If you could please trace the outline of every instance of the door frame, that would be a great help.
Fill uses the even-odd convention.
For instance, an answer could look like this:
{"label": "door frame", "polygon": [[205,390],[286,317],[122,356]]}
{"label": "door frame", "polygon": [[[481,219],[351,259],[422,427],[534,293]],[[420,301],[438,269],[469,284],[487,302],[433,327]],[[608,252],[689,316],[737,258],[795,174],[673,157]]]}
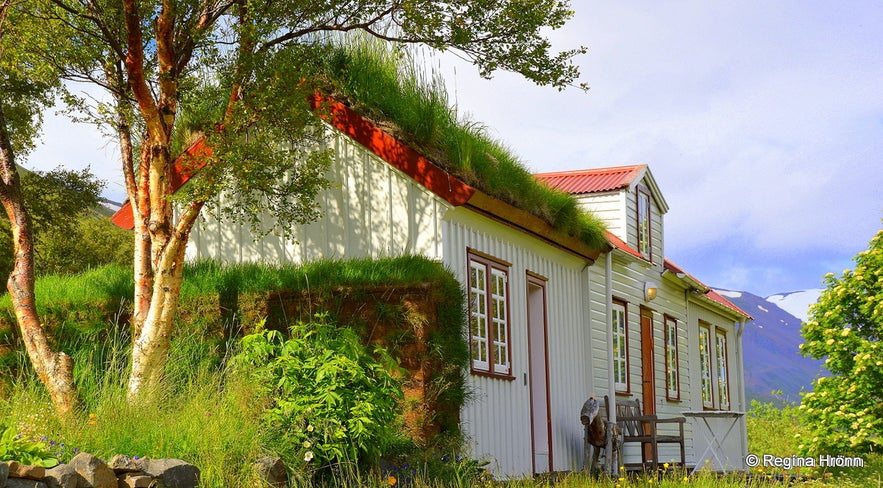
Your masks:
{"label": "door frame", "polygon": [[642,383],[641,390],[644,415],[652,415],[656,413],[656,396],[654,330],[654,325],[653,311],[641,305],[640,311],[641,347],[641,375]]}
{"label": "door frame", "polygon": [[[526,289],[528,361],[530,408],[531,456],[533,474],[553,472],[553,453],[548,342],[547,278],[527,270],[526,275]],[[548,459],[548,466],[537,466],[537,443],[542,441],[538,431],[545,425],[543,435],[547,439]],[[537,405],[545,412],[545,419],[538,419],[536,415],[543,415],[543,412],[538,412]],[[535,370],[541,367],[541,375]]]}

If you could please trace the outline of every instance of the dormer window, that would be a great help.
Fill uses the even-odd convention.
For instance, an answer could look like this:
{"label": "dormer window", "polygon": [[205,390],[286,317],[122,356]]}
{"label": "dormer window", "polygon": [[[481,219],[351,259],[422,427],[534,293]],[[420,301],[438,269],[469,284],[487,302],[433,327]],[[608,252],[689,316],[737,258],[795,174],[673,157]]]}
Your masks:
{"label": "dormer window", "polygon": [[645,259],[652,260],[651,251],[651,232],[650,197],[649,193],[642,187],[638,187],[636,194],[637,196],[637,250]]}

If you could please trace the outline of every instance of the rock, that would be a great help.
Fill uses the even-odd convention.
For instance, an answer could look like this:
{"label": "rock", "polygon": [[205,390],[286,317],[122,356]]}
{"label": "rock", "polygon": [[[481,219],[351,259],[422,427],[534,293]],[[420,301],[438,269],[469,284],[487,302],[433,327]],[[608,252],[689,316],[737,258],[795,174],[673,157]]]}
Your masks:
{"label": "rock", "polygon": [[115,473],[100,459],[88,453],[79,453],[71,460],[69,464],[85,481],[83,488],[117,488],[117,479]]}
{"label": "rock", "polygon": [[150,487],[153,480],[151,477],[142,473],[134,472],[128,472],[118,476],[118,488],[146,488]]}
{"label": "rock", "polygon": [[25,465],[15,461],[8,461],[8,467],[9,471],[8,476],[10,478],[20,478],[41,481],[45,475],[46,470],[43,466]]}
{"label": "rock", "polygon": [[285,466],[281,458],[267,456],[259,459],[252,465],[259,478],[271,486],[278,487],[282,487],[286,486],[287,480],[287,474]]}
{"label": "rock", "polygon": [[5,462],[0,462],[0,488],[5,487],[5,484],[8,477],[9,471],[9,465]]}
{"label": "rock", "polygon": [[8,478],[5,487],[8,488],[48,488],[46,484],[40,481],[31,479],[17,478]]}
{"label": "rock", "polygon": [[141,462],[141,467],[145,474],[156,479],[158,488],[193,488],[199,486],[199,469],[192,465],[183,461],[176,459],[143,459]]}
{"label": "rock", "polygon": [[113,456],[107,464],[117,475],[127,473],[137,472],[141,470],[140,465],[140,460],[136,460],[126,455],[117,454]]}
{"label": "rock", "polygon": [[46,474],[43,480],[50,488],[77,488],[81,486],[85,486],[86,481],[73,467],[68,464],[61,464],[53,468],[46,470]]}

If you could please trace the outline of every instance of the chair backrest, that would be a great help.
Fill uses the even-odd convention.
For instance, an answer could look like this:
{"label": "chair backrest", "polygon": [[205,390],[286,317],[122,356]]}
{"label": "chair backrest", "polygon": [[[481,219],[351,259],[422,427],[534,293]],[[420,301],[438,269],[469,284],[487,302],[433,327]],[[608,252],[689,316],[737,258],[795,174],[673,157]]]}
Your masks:
{"label": "chair backrest", "polygon": [[[622,434],[626,437],[643,435],[644,429],[641,421],[635,419],[643,414],[639,399],[617,399],[616,403],[617,423]],[[609,398],[605,395],[605,407],[603,410],[605,421],[609,416]]]}

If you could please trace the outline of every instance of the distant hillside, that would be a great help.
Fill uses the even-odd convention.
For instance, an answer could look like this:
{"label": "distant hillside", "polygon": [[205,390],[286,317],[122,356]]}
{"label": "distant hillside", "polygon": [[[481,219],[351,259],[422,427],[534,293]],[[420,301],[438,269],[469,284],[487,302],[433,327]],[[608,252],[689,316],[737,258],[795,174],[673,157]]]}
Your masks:
{"label": "distant hillside", "polygon": [[808,305],[817,301],[821,290],[811,290],[778,294],[765,298],[743,291],[717,290],[736,305],[756,318],[747,324],[743,337],[746,392],[749,399],[770,400],[772,391],[781,390],[785,401],[800,402],[800,390],[809,390],[813,379],[820,374],[823,362],[801,356],[799,346],[803,341],[800,331],[802,321],[806,318]]}

